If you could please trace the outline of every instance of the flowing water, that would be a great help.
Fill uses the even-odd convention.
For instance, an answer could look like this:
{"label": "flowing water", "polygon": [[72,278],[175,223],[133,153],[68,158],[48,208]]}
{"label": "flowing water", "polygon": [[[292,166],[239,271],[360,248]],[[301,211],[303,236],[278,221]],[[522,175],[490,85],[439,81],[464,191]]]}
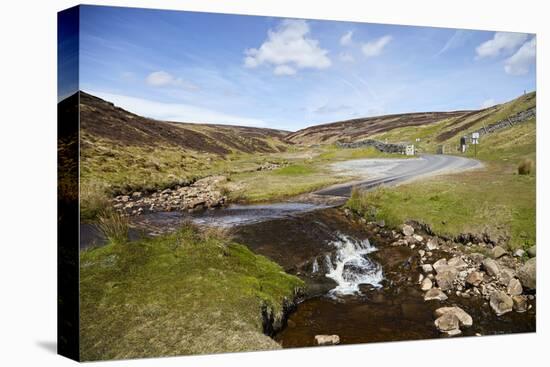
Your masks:
{"label": "flowing water", "polygon": [[[408,247],[390,246],[391,230],[374,226],[367,226],[346,217],[341,210],[312,204],[282,203],[283,204],[243,206],[234,205],[224,209],[195,214],[167,213],[155,213],[134,218],[135,232],[146,232],[151,235],[173,230],[187,220],[203,225],[232,227],[236,241],[280,264],[286,271],[302,278],[306,284],[306,297],[289,316],[286,326],[273,337],[285,347],[315,346],[315,334],[338,334],[342,344],[436,338],[441,336],[433,325],[435,308],[457,304],[472,316],[475,325],[463,331],[463,335],[470,336],[477,334],[486,335],[536,331],[536,306],[522,315],[513,311],[498,318],[483,300],[458,298],[453,295],[443,304],[435,301],[425,302],[417,281],[419,274],[416,253]],[[89,241],[92,236],[89,228],[80,229]]]}

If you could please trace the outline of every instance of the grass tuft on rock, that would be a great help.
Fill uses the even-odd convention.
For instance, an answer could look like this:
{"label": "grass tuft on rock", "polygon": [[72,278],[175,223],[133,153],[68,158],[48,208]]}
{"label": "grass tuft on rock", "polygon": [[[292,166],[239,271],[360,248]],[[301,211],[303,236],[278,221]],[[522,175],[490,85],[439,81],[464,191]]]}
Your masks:
{"label": "grass tuft on rock", "polygon": [[178,231],[169,235],[118,246],[113,244],[81,252],[81,356],[83,360],[118,359],[274,349],[281,348],[277,343],[263,333],[262,309],[271,309],[276,318],[282,318],[284,300],[291,300],[303,283],[300,279],[285,273],[281,267],[263,256],[255,255],[247,247],[233,242],[226,233],[217,231],[201,231],[193,225],[185,225]]}
{"label": "grass tuft on rock", "polygon": [[534,162],[530,159],[523,159],[518,166],[518,174],[523,175],[529,175],[533,173],[534,169]]}

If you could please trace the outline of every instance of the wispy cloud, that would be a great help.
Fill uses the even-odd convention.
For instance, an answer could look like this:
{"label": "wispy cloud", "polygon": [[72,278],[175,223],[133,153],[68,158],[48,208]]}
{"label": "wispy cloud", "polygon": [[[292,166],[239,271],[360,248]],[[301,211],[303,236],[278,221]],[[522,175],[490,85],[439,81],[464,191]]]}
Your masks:
{"label": "wispy cloud", "polygon": [[466,30],[456,30],[453,34],[447,41],[443,47],[435,54],[435,57],[442,55],[448,51],[455,49],[463,45],[471,36],[473,32]]}
{"label": "wispy cloud", "polygon": [[353,31],[347,31],[340,39],[340,45],[345,46],[349,46],[353,44],[353,38],[352,40],[353,35]]}
{"label": "wispy cloud", "polygon": [[523,33],[500,32],[496,32],[493,38],[479,45],[476,49],[477,58],[493,57],[497,56],[504,52],[511,52],[522,44],[528,37],[528,35]]}
{"label": "wispy cloud", "polygon": [[124,109],[142,116],[168,121],[198,123],[206,123],[250,126],[263,127],[267,124],[262,120],[229,114],[200,107],[179,103],[166,103],[128,96],[98,91],[87,91],[90,93],[111,102]]}
{"label": "wispy cloud", "polygon": [[382,52],[386,45],[392,41],[392,36],[388,35],[383,36],[373,41],[371,41],[364,44],[363,43],[362,50],[363,53],[367,58],[379,56]]}
{"label": "wispy cloud", "polygon": [[506,73],[512,75],[523,75],[528,73],[530,69],[531,65],[535,64],[536,58],[536,39],[534,36],[531,40],[525,43],[520,47],[516,53],[506,60],[504,68]]}
{"label": "wispy cloud", "polygon": [[269,30],[267,40],[258,48],[248,48],[245,52],[244,66],[248,68],[255,68],[261,65],[266,64],[274,66],[274,73],[277,75],[290,75],[295,73],[297,69],[304,69],[308,68],[319,69],[323,69],[331,66],[331,61],[328,56],[328,51],[319,46],[319,41],[309,37],[310,29],[308,23],[304,20],[296,20],[288,19],[282,21],[275,30]]}
{"label": "wispy cloud", "polygon": [[163,71],[156,71],[149,74],[145,79],[147,84],[154,87],[165,87],[169,86],[174,87],[181,87],[188,90],[198,90],[199,88],[194,84],[186,81],[181,78],[176,78],[171,74],[167,72]]}

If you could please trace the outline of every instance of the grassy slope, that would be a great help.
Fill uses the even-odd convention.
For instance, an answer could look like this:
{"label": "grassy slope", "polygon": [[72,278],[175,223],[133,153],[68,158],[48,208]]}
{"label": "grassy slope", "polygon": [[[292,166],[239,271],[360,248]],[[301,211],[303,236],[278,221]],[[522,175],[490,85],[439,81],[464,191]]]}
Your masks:
{"label": "grassy slope", "polygon": [[231,175],[231,181],[229,185],[230,199],[235,201],[256,202],[279,200],[308,192],[314,191],[333,184],[348,181],[354,177],[339,176],[335,175],[328,166],[329,163],[346,160],[365,158],[395,158],[395,155],[380,152],[373,148],[340,149],[333,145],[328,145],[313,149],[302,150],[310,157],[301,156],[297,158],[288,158],[284,160],[291,165],[267,172],[251,172]]}
{"label": "grassy slope", "polygon": [[[517,175],[517,164],[525,158],[536,160],[536,121],[534,120],[484,136],[480,141],[477,158],[485,163],[486,169],[460,174],[436,177],[422,182],[417,182],[390,189],[385,189],[353,197],[348,203],[350,207],[363,213],[368,216],[373,215],[379,218],[385,218],[390,224],[397,225],[409,219],[420,220],[430,225],[436,232],[453,235],[465,232],[480,233],[484,231],[509,238],[508,244],[511,248],[528,247],[536,242],[535,220],[536,194],[536,179],[534,173],[530,175]],[[493,109],[493,113],[471,127],[468,131],[474,130],[485,124],[494,122],[534,105],[534,100],[528,95]],[[445,122],[441,126],[415,131],[405,130],[402,135],[410,137],[413,133],[424,138],[429,148],[433,148],[438,144],[433,143],[434,137],[441,132]],[[473,158],[474,152],[471,148],[466,155]],[[398,136],[399,131],[393,131],[393,135]]]}
{"label": "grassy slope", "polygon": [[226,243],[223,234],[199,233],[189,226],[169,236],[123,245],[111,245],[81,252],[81,356],[83,360],[113,359],[270,349],[279,348],[278,344],[262,333],[261,307],[266,305],[280,318],[284,299],[292,299],[297,288],[304,286],[302,281],[284,272],[281,267],[264,257],[253,254],[244,246],[234,243]]}

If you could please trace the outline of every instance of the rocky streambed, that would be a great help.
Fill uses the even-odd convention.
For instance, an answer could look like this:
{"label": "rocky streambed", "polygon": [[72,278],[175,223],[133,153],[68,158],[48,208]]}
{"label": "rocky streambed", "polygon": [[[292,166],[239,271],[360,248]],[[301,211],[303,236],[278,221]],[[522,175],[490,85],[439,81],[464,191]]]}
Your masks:
{"label": "rocky streambed", "polygon": [[491,243],[474,243],[467,245],[427,234],[423,226],[405,224],[400,229],[388,229],[383,222],[369,223],[340,209],[323,209],[296,217],[278,219],[235,228],[236,239],[281,264],[286,271],[302,277],[307,283],[306,298],[289,316],[285,327],[273,337],[285,347],[291,347],[434,338],[462,335],[473,336],[536,331],[536,304],[535,257],[526,260],[527,255],[520,252],[514,255]]}

